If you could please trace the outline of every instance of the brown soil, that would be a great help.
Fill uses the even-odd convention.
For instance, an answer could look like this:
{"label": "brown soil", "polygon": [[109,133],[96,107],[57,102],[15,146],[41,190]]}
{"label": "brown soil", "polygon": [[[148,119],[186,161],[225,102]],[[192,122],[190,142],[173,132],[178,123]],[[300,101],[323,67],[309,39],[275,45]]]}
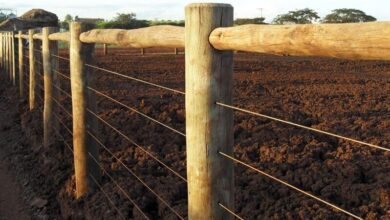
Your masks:
{"label": "brown soil", "polygon": [[[309,126],[389,147],[390,133],[390,64],[383,62],[359,62],[319,58],[298,58],[239,53],[235,55],[234,105]],[[390,219],[390,166],[389,153],[255,117],[235,113],[235,157],[309,192],[367,219]],[[349,219],[347,216],[237,164],[235,168],[236,185],[235,210],[241,216],[247,219]],[[47,160],[51,168],[44,168],[38,172],[48,179],[40,184],[45,190],[47,199],[53,202],[47,214],[56,217],[60,215],[64,218],[111,219],[120,217],[101,192],[94,193],[79,201],[73,200],[74,182],[72,175],[72,154],[63,145],[57,144],[48,153],[39,148],[40,153],[29,159],[34,162]],[[186,177],[185,158],[185,139],[178,135],[106,99],[98,97],[98,114],[182,175]],[[97,89],[179,130],[184,132],[184,96],[114,76],[97,70]],[[99,137],[107,147],[179,212],[183,217],[187,214],[186,184],[118,135],[110,128],[99,123]],[[98,66],[173,88],[184,91],[184,55],[135,55],[139,50],[111,49],[108,56],[98,55]],[[101,148],[101,162],[105,169],[128,193],[147,215],[154,219],[176,219],[175,215],[134,178],[122,165]],[[128,218],[140,219],[140,214],[107,176],[103,175],[103,188],[114,201],[120,212]],[[23,113],[22,122],[30,137],[40,137],[41,133],[39,114]],[[63,95],[61,101],[70,112],[70,100]],[[61,60],[61,72],[68,74],[68,64]],[[70,91],[67,80],[61,77],[61,83],[66,91]],[[62,117],[66,124],[71,127],[71,120],[62,112]],[[40,138],[35,138],[34,142],[39,146]],[[70,140],[64,129],[63,134]]]}

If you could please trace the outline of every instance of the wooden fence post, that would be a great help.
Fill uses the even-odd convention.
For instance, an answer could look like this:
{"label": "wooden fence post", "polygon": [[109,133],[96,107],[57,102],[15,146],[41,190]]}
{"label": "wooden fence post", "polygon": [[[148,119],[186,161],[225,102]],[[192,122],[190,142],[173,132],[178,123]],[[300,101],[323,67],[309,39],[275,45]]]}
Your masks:
{"label": "wooden fence post", "polygon": [[19,93],[21,100],[24,96],[24,61],[23,46],[22,31],[19,31],[18,34],[18,58],[19,76]]}
{"label": "wooden fence post", "polygon": [[178,48],[174,48],[174,51],[175,55],[178,55]]}
{"label": "wooden fence post", "polygon": [[4,68],[6,68],[5,59],[5,50],[6,52],[5,43],[5,34],[6,33],[2,32],[2,38],[1,36],[2,43],[1,41],[2,45],[1,43],[2,51],[2,57],[1,62],[2,60],[2,65],[3,73],[6,73],[6,69]]}
{"label": "wooden fence post", "polygon": [[2,49],[1,54],[2,69],[3,73],[6,73],[5,68],[5,42],[4,35],[5,35],[3,31],[1,34],[1,45]]}
{"label": "wooden fence post", "polygon": [[10,53],[9,48],[10,50],[9,41],[9,33],[8,31],[5,35],[6,45],[6,71],[10,80],[11,80],[10,65]]}
{"label": "wooden fence post", "polygon": [[3,45],[3,34],[4,33],[0,32],[0,67],[2,72],[3,70],[3,48],[4,50]]}
{"label": "wooden fence post", "polygon": [[233,112],[217,106],[215,102],[219,101],[230,104],[232,100],[233,53],[229,51],[225,52],[216,50],[209,44],[209,36],[212,30],[218,27],[233,26],[233,9],[231,5],[225,4],[189,4],[185,10],[185,46],[186,50],[185,61],[185,84],[186,92],[185,96],[186,118],[187,164],[188,192],[188,219],[232,219],[231,215],[220,207],[219,203],[233,209],[234,203],[234,194],[233,163],[219,155],[219,150],[229,154],[233,154]]}
{"label": "wooden fence post", "polygon": [[145,52],[144,48],[141,48],[141,55],[144,55],[145,53]]}
{"label": "wooden fence post", "polygon": [[107,48],[107,44],[103,44],[103,54],[106,55],[108,54]]}
{"label": "wooden fence post", "polygon": [[16,84],[16,58],[15,41],[15,33],[13,32],[11,32],[11,52],[12,56],[11,60],[12,64],[12,79],[13,81],[12,80],[14,87]]}
{"label": "wooden fence post", "polygon": [[90,155],[99,161],[99,156],[98,149],[95,142],[91,140],[86,130],[92,131],[95,130],[96,122],[88,111],[87,109],[95,111],[96,106],[94,98],[88,95],[91,94],[88,89],[89,83],[92,79],[93,76],[89,74],[90,69],[85,66],[86,63],[91,63],[94,51],[94,44],[86,44],[81,42],[79,38],[80,34],[90,29],[87,25],[80,22],[72,22],[70,25],[70,32],[71,36],[70,43],[70,59],[71,81],[72,101],[73,123],[73,135],[74,157],[76,184],[76,197],[79,198],[96,187],[90,175],[91,175],[98,180],[100,179],[100,172],[99,165],[92,159]]}
{"label": "wooden fence post", "polygon": [[36,99],[35,95],[36,89],[36,75],[35,62],[34,41],[33,37],[34,31],[35,30],[31,29],[28,31],[29,39],[29,103],[30,111],[34,109],[36,105]]}
{"label": "wooden fence post", "polygon": [[55,131],[59,129],[53,126],[59,125],[55,122],[54,111],[55,113],[54,103],[53,99],[58,100],[58,93],[56,89],[55,91],[54,85],[57,85],[57,75],[54,70],[58,67],[57,60],[52,58],[52,53],[57,54],[58,48],[57,41],[49,41],[49,34],[57,32],[59,28],[53,27],[46,27],[42,29],[42,61],[43,65],[44,87],[44,109],[43,113],[44,129],[44,138],[43,143],[44,147],[48,147],[52,144],[55,139]]}
{"label": "wooden fence post", "polygon": [[9,53],[9,70],[10,82],[11,80],[13,84],[13,64],[12,60],[13,62],[12,56],[13,58],[12,43],[12,33],[10,32],[8,33]]}

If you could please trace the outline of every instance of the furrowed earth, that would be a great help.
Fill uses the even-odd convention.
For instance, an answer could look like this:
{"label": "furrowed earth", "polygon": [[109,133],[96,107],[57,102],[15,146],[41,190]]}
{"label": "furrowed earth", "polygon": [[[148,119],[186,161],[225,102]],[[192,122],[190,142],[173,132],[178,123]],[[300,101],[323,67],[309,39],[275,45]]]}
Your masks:
{"label": "furrowed earth", "polygon": [[[115,156],[101,146],[100,158],[103,169],[101,187],[119,210],[115,209],[99,189],[80,200],[74,200],[75,188],[72,153],[60,140],[48,149],[42,147],[42,117],[39,109],[29,113],[27,99],[17,102],[17,89],[2,83],[1,96],[11,100],[9,104],[19,106],[19,114],[7,113],[16,119],[14,123],[21,123],[24,137],[17,146],[2,144],[1,148],[11,153],[13,159],[9,159],[9,164],[16,168],[19,181],[29,180],[25,186],[27,193],[34,194],[48,201],[44,207],[31,207],[35,216],[46,216],[50,219],[120,219],[122,214],[127,219],[143,219],[135,204],[151,219],[179,219],[176,215],[135,177],[126,168],[130,169],[175,210],[184,218],[187,214],[187,188],[185,182],[145,153],[144,148],[182,176],[186,177],[186,146],[184,137],[126,108],[96,94],[98,115],[139,145],[134,145],[97,119],[98,128],[97,137]],[[246,53],[236,53],[234,68],[234,98],[233,105],[256,112],[385,147],[390,148],[390,63],[377,61],[353,61],[319,58],[285,57]],[[235,112],[234,123],[234,156],[239,159],[265,172],[366,219],[390,219],[390,153],[380,150],[251,115]],[[239,164],[235,164],[235,213],[246,219],[352,219],[345,214],[274,181]],[[158,88],[95,69],[92,74],[97,78],[94,88],[159,121],[185,133],[184,95]],[[147,49],[144,57],[135,49],[110,48],[107,57],[98,50],[96,54],[96,66],[178,90],[184,91],[184,55],[174,55],[171,50]],[[62,92],[59,102],[71,113],[71,100]],[[65,125],[72,129],[71,118],[61,109],[58,114]],[[69,62],[61,59],[59,72],[69,76]],[[69,80],[59,75],[62,88],[70,94]],[[60,125],[65,141],[72,147],[71,135]],[[133,201],[128,199],[115,183],[122,187]],[[61,56],[68,57],[67,51],[62,51]],[[150,54],[164,52],[172,54]]]}

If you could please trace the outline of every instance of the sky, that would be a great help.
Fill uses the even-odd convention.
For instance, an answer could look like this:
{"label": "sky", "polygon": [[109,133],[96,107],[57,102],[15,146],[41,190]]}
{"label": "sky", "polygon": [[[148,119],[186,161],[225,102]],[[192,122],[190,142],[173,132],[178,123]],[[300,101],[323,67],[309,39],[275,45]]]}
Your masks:
{"label": "sky", "polygon": [[285,13],[291,10],[299,9],[308,7],[318,12],[322,18],[332,10],[338,8],[354,8],[362,10],[382,21],[390,21],[390,0],[225,0],[221,1],[217,0],[210,0],[206,1],[200,0],[69,0],[65,1],[51,0],[0,0],[0,7],[5,8],[12,8],[17,10],[18,16],[33,8],[41,8],[55,13],[62,20],[67,13],[73,16],[108,19],[112,18],[118,13],[127,13],[132,12],[136,13],[138,19],[159,19],[184,20],[184,9],[185,5],[195,2],[214,2],[229,3],[234,7],[235,13],[235,18],[249,18],[258,17],[262,14],[260,8],[262,8],[264,17],[268,23],[279,14]]}

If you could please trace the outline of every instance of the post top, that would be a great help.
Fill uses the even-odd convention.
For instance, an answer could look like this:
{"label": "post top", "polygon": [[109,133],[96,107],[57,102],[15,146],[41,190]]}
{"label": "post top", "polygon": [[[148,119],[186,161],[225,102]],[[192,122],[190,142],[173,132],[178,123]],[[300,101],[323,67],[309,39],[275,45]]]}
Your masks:
{"label": "post top", "polygon": [[221,3],[191,3],[186,6],[186,8],[233,8],[233,6],[229,4]]}

